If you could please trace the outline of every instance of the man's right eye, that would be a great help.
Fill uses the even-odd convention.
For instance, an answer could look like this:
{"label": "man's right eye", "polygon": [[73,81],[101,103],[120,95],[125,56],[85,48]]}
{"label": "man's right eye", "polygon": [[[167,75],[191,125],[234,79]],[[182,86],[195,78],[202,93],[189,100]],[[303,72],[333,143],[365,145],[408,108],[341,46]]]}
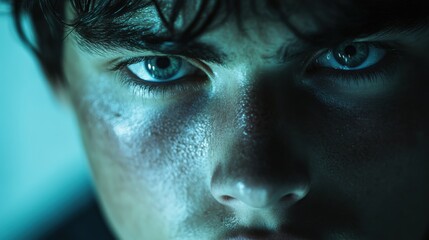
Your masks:
{"label": "man's right eye", "polygon": [[127,67],[130,72],[143,81],[154,83],[164,83],[169,82],[176,81],[188,76],[196,73],[199,69],[187,62],[181,58],[177,57],[161,56],[152,56],[148,57],[144,57],[136,62],[128,65]]}
{"label": "man's right eye", "polygon": [[198,90],[200,86],[207,82],[208,76],[197,66],[180,57],[163,55],[157,56],[144,56],[123,61],[115,66],[112,70],[117,71],[121,74],[119,76],[124,84],[132,87],[135,92],[141,93],[142,96],[149,97],[157,97],[159,93],[162,96],[169,95],[173,95],[181,91]]}

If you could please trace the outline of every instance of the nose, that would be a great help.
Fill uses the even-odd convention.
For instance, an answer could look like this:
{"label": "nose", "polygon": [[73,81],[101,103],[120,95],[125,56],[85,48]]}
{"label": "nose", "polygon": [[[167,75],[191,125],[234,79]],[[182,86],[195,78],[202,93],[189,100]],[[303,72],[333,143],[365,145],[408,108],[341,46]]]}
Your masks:
{"label": "nose", "polygon": [[221,204],[234,208],[242,207],[242,206],[254,208],[266,208],[282,206],[291,206],[305,197],[309,190],[309,185],[307,180],[304,176],[286,174],[282,176],[275,176],[278,172],[247,171],[251,169],[228,169],[228,167],[219,165],[214,172],[211,183],[211,192],[213,197]]}
{"label": "nose", "polygon": [[[214,198],[220,203],[232,207],[246,206],[254,208],[267,208],[279,206],[290,206],[304,198],[309,191],[309,178],[303,155],[298,144],[288,130],[278,129],[273,121],[273,114],[260,113],[260,106],[256,105],[258,109],[249,106],[254,103],[240,105],[251,108],[243,110],[252,117],[245,117],[245,124],[241,124],[238,134],[228,140],[226,144],[221,145],[223,149],[219,151],[224,153],[223,157],[217,161],[211,179],[211,192]],[[282,121],[275,117],[274,121]]]}
{"label": "nose", "polygon": [[[279,85],[289,83],[283,79],[284,74],[260,75],[260,79],[254,79],[256,83],[232,98],[238,98],[239,103],[234,105],[236,110],[231,117],[231,111],[223,114],[237,120],[232,122],[231,131],[220,137],[226,140],[220,145],[222,149],[216,149],[225,154],[218,155],[220,159],[216,159],[211,178],[210,187],[212,195],[219,203],[231,207],[269,208],[279,206],[291,206],[304,198],[308,194],[310,183],[305,159],[305,153],[302,152],[302,142],[299,134],[296,130],[296,121],[292,121],[291,117],[296,113],[297,104],[293,97],[292,87]],[[218,132],[227,132],[223,129]]]}

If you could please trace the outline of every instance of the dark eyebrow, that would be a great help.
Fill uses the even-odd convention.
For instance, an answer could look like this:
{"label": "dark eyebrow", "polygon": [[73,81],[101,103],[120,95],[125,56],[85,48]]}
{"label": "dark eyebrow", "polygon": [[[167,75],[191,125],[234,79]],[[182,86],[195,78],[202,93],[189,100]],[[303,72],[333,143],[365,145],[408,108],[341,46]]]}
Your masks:
{"label": "dark eyebrow", "polygon": [[329,32],[321,32],[314,35],[315,38],[320,37],[314,42],[303,41],[308,48],[318,49],[316,48],[332,48],[338,45],[347,41],[351,41],[358,40],[367,39],[370,41],[400,41],[413,40],[417,42],[423,39],[428,39],[429,35],[429,22],[424,20],[422,21],[417,21],[411,24],[402,24],[398,23],[388,24],[377,28],[369,29],[360,29],[358,28],[351,31],[346,35],[338,36],[334,38],[324,38],[325,35],[329,35]]}
{"label": "dark eyebrow", "polygon": [[412,39],[417,42],[418,41],[422,39],[420,38],[428,38],[429,36],[429,26],[428,22],[421,22],[414,25],[408,26],[394,26],[392,25],[385,28],[380,31],[374,32],[374,33],[363,36],[363,38],[382,39],[380,40],[394,38],[400,36],[404,39]]}
{"label": "dark eyebrow", "polygon": [[125,51],[138,52],[151,51],[162,54],[171,55],[177,55],[193,59],[197,59],[208,62],[222,64],[226,61],[227,55],[216,47],[210,44],[196,41],[192,41],[187,43],[179,43],[166,41],[161,38],[158,39],[152,36],[149,41],[145,41],[145,39],[137,40],[132,37],[119,37],[122,35],[118,33],[118,37],[114,39],[110,38],[85,39],[77,35],[77,46],[84,51],[92,53],[114,52]]}

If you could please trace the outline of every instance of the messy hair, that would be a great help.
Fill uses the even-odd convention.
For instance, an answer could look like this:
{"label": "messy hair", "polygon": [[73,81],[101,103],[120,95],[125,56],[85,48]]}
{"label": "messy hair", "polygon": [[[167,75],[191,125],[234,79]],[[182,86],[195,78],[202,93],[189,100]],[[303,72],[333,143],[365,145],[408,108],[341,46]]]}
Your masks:
{"label": "messy hair", "polygon": [[[425,1],[357,0],[268,0],[264,1],[252,0],[174,0],[170,1],[162,0],[54,0],[11,0],[16,27],[19,35],[26,45],[31,48],[41,64],[43,70],[53,85],[63,84],[62,54],[63,40],[69,34],[65,30],[73,31],[84,40],[93,41],[99,38],[110,39],[120,35],[150,44],[174,43],[179,46],[190,42],[211,28],[218,26],[226,19],[233,17],[240,26],[243,15],[249,16],[249,11],[256,17],[275,19],[282,22],[298,37],[312,44],[319,44],[323,42],[335,41],[352,37],[358,34],[367,34],[392,25],[405,25],[413,23],[427,17]],[[160,36],[153,32],[149,26],[137,29],[127,27],[126,20],[150,7],[154,8],[166,32]],[[292,16],[297,13],[317,24],[316,31],[307,31]],[[35,38],[34,45],[30,42],[24,30],[22,20],[22,16],[28,16],[31,22]],[[178,30],[176,22],[184,11],[190,8],[194,9],[192,20]],[[71,8],[67,10],[73,13],[73,19],[67,19],[65,15],[67,5]],[[244,3],[251,7],[243,8]]]}

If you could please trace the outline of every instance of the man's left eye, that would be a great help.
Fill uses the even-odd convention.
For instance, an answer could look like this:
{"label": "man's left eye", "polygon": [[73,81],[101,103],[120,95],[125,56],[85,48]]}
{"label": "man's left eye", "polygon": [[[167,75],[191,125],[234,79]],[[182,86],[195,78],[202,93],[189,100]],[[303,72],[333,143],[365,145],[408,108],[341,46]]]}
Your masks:
{"label": "man's left eye", "polygon": [[145,57],[137,62],[127,66],[128,70],[130,71],[137,77],[142,81],[153,83],[157,83],[170,82],[181,79],[186,76],[191,75],[198,71],[198,69],[192,65],[181,58],[177,57],[163,56],[148,56],[150,57]]}
{"label": "man's left eye", "polygon": [[368,68],[376,64],[384,57],[386,53],[386,49],[380,48],[373,44],[364,42],[352,42],[350,43],[344,43],[335,48],[328,51],[319,56],[316,60],[316,64],[323,67],[340,70],[359,70],[363,69]]}

